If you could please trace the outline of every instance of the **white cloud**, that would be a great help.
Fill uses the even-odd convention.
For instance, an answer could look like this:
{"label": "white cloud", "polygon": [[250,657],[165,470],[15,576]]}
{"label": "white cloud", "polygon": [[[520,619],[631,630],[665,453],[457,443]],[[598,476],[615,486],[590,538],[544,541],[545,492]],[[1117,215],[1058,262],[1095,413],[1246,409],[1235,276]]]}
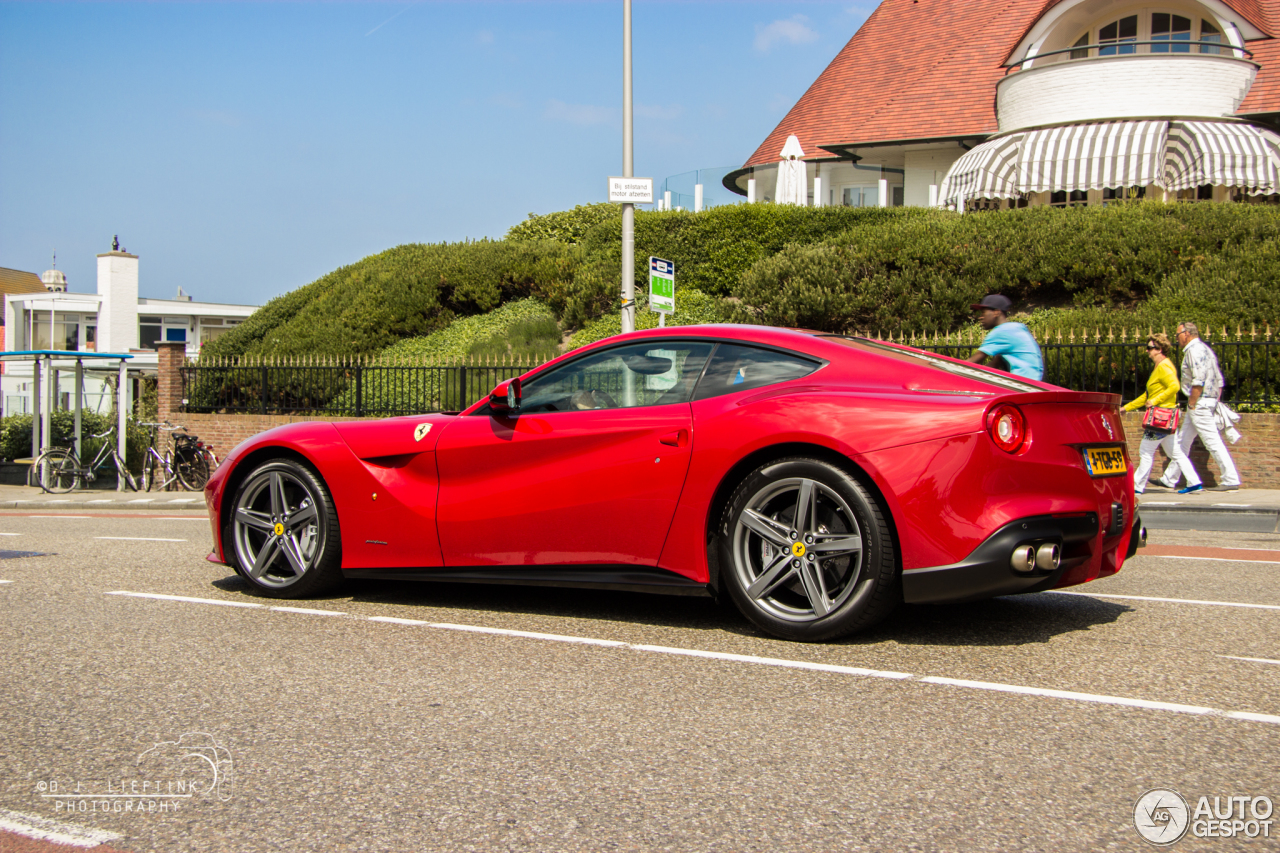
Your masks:
{"label": "white cloud", "polygon": [[570,104],[554,99],[547,101],[547,106],[544,112],[544,118],[551,120],[564,122],[581,126],[608,124],[615,121],[616,110],[602,106],[590,105]]}
{"label": "white cloud", "polygon": [[795,45],[812,42],[818,38],[818,33],[808,26],[809,17],[798,13],[791,18],[777,20],[767,25],[757,25],[754,46],[757,51],[768,52],[777,44],[784,43]]}

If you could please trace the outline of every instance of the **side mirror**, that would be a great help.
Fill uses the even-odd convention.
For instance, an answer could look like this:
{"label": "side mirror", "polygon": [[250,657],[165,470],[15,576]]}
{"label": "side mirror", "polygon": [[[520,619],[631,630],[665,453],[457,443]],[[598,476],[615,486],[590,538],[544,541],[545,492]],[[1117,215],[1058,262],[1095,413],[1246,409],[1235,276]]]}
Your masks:
{"label": "side mirror", "polygon": [[488,400],[490,408],[494,413],[503,414],[518,412],[522,400],[521,380],[517,377],[505,381],[496,386],[490,394]]}

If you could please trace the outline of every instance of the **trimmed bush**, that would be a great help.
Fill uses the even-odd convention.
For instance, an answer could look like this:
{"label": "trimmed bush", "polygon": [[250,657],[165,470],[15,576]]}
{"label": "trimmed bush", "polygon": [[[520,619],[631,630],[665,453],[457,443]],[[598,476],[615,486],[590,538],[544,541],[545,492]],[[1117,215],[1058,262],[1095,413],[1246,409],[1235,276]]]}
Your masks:
{"label": "trimmed bush", "polygon": [[[921,208],[810,208],[769,204],[743,204],[718,207],[697,214],[685,211],[637,212],[635,238],[636,291],[647,290],[649,255],[675,262],[678,289],[724,296],[734,293],[742,276],[758,263],[791,244],[807,244],[837,235],[853,227],[915,219],[927,215]],[[543,295],[568,327],[581,327],[592,319],[611,313],[620,306],[621,218],[606,220],[591,230],[580,243],[581,257],[573,278]]]}
{"label": "trimmed bush", "polygon": [[205,347],[205,352],[214,357],[253,354],[292,355],[365,355],[377,353],[400,339],[428,335],[445,327],[457,317],[487,313],[507,301],[535,294],[542,288],[554,289],[559,279],[572,277],[571,248],[551,241],[509,242],[483,240],[465,243],[401,246],[336,271],[300,289],[270,301],[239,326]]}
{"label": "trimmed bush", "polygon": [[540,215],[530,213],[526,220],[508,230],[505,239],[513,241],[548,240],[569,244],[578,244],[592,228],[607,220],[621,218],[621,205],[609,203],[574,206],[572,210]]}
{"label": "trimmed bush", "polygon": [[[685,326],[727,322],[731,312],[726,301],[720,298],[693,290],[683,291],[677,290],[677,312],[668,318],[666,326]],[[567,349],[572,350],[604,338],[622,333],[620,312],[608,314],[590,323],[571,337]],[[638,295],[636,317],[636,328],[640,330],[658,327],[658,314],[648,310],[647,293]]]}
{"label": "trimmed bush", "polygon": [[973,320],[969,305],[991,291],[1005,294],[1022,309],[1049,306],[1063,308],[1051,320],[1055,327],[1131,323],[1187,312],[1204,322],[1248,322],[1276,316],[1275,260],[1280,253],[1280,212],[1270,207],[1234,204],[1169,204],[1151,203],[1072,209],[1038,208],[961,216],[939,212],[863,225],[813,245],[793,245],[756,264],[742,279],[736,321],[843,331],[950,330]]}
{"label": "trimmed bush", "polygon": [[[496,310],[486,314],[458,319],[445,328],[428,336],[401,340],[381,353],[383,360],[409,359],[421,363],[439,363],[473,354],[490,355],[488,344],[496,338],[507,339],[517,336],[522,328],[542,326],[545,333],[547,320],[554,326],[555,320],[550,310],[536,299],[529,298],[505,304]],[[553,351],[557,354],[560,338],[557,327],[554,342],[540,349],[549,357]]]}

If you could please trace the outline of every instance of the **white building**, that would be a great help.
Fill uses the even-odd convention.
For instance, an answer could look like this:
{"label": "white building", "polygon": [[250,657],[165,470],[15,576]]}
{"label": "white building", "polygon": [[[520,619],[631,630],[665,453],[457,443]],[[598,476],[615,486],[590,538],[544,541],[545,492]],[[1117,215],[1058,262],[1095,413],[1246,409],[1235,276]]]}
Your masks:
{"label": "white building", "polygon": [[[185,342],[188,357],[197,357],[202,346],[244,321],[258,306],[194,301],[179,288],[175,299],[139,298],[139,258],[124,251],[114,250],[97,256],[97,293],[67,293],[65,276],[58,270],[49,270],[41,277],[49,292],[5,294],[4,301],[4,351],[46,350],[130,353],[130,372],[154,373],[158,367],[157,342]],[[2,381],[3,407],[5,415],[30,411],[31,364],[14,361],[5,365]],[[85,408],[105,412],[110,408],[109,395],[103,393],[102,378],[87,378]],[[70,407],[69,397],[73,390],[72,376],[60,377],[57,399],[59,407]]]}

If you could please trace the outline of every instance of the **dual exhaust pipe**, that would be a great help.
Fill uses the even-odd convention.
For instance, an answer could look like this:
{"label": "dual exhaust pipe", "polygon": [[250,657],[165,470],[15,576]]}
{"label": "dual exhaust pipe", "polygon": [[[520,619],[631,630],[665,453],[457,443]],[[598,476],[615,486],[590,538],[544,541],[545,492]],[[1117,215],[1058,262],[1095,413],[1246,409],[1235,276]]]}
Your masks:
{"label": "dual exhaust pipe", "polygon": [[1038,544],[1026,544],[1020,545],[1013,550],[1010,561],[1013,570],[1020,573],[1029,573],[1037,570],[1049,572],[1058,569],[1061,563],[1061,548],[1056,542],[1045,542]]}

